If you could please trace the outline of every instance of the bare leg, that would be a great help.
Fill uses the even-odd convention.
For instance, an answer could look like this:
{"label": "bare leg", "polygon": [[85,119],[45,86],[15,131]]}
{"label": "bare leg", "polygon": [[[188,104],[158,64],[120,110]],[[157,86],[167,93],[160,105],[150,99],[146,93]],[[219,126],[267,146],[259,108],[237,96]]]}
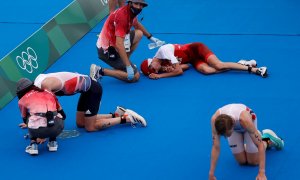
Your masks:
{"label": "bare leg", "polygon": [[207,75],[210,74],[214,74],[219,72],[214,68],[210,66],[206,63],[202,63],[200,64],[199,65],[195,67],[197,71]]}
{"label": "bare leg", "polygon": [[97,114],[97,119],[110,118],[112,118],[112,114]]}
{"label": "bare leg", "polygon": [[[247,159],[248,164],[251,165],[258,165],[259,163],[259,154],[258,152],[256,153],[246,153]],[[265,149],[267,148],[267,143],[268,142],[264,141],[263,142]]]}
{"label": "bare leg", "polygon": [[259,161],[259,158],[258,155],[259,157],[258,153],[246,153],[247,159],[247,163],[250,165],[258,165]]}
{"label": "bare leg", "polygon": [[[89,132],[97,131],[103,129],[120,124],[121,124],[121,117],[118,117],[112,118],[112,116],[111,114],[105,115],[98,115],[100,114],[89,117],[85,117],[85,129]],[[130,123],[130,119],[126,116],[126,123]]]}
{"label": "bare leg", "polygon": [[243,152],[235,154],[233,154],[236,160],[240,165],[244,165],[247,164],[247,159],[245,151],[243,151]]}
{"label": "bare leg", "polygon": [[139,43],[142,38],[143,34],[141,30],[135,30],[135,34],[132,44],[130,48],[131,49],[129,53],[127,54],[128,56],[129,58],[130,56],[138,46]]}
{"label": "bare leg", "polygon": [[[218,59],[217,56],[213,55],[210,55],[207,60],[209,66],[210,66],[216,69],[217,73],[219,72],[223,72],[229,70],[235,70],[244,71],[248,71],[248,66],[243,65],[238,63],[232,62],[223,62]],[[256,72],[258,68],[252,67],[251,70],[252,73],[254,73]]]}
{"label": "bare leg", "polygon": [[131,81],[127,79],[127,73],[123,71],[114,69],[107,69],[105,68],[103,69],[104,75],[113,77],[123,81],[130,82],[137,82],[139,80],[140,76],[139,72],[135,73],[133,80],[131,80]]}
{"label": "bare leg", "polygon": [[76,124],[78,128],[84,128],[85,126],[85,115],[84,117],[85,113],[86,112],[78,111],[76,113]]}

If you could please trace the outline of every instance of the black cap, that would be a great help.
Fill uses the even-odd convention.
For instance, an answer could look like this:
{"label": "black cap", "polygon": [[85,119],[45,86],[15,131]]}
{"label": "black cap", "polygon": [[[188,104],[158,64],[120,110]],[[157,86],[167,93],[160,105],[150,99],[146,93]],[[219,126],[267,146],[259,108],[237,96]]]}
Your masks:
{"label": "black cap", "polygon": [[144,1],[146,0],[129,0],[126,2],[140,3],[144,5],[144,7],[148,6],[148,4]]}
{"label": "black cap", "polygon": [[33,83],[33,82],[27,78],[22,78],[17,82],[16,87],[17,85],[16,93],[19,93],[25,90],[34,84]]}

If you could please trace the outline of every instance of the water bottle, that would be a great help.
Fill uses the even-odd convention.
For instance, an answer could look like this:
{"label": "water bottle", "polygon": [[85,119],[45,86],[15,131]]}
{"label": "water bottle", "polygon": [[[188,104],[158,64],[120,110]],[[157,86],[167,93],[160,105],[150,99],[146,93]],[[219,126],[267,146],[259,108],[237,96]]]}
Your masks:
{"label": "water bottle", "polygon": [[149,43],[148,46],[149,49],[153,49],[157,47],[161,46],[165,44],[165,41],[158,41],[154,43]]}
{"label": "water bottle", "polygon": [[130,39],[130,34],[127,34],[125,37],[124,41],[124,45],[126,52],[130,52],[130,48],[131,44]]}

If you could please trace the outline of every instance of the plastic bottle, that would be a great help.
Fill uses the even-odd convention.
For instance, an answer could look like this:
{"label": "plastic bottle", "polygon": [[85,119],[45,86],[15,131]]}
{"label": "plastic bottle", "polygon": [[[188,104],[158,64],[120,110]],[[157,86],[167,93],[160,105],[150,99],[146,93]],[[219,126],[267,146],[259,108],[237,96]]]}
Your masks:
{"label": "plastic bottle", "polygon": [[165,41],[158,41],[155,43],[149,43],[148,46],[149,49],[153,49],[157,47],[161,46],[165,44]]}

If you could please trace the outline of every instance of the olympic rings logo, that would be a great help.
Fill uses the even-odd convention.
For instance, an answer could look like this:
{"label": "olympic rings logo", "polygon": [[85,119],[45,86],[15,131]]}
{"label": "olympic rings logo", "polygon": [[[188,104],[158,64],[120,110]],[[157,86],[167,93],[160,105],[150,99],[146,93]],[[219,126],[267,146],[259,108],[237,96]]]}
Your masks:
{"label": "olympic rings logo", "polygon": [[36,53],[33,48],[29,47],[28,46],[26,53],[24,50],[21,54],[21,56],[17,56],[16,59],[17,63],[21,69],[25,70],[29,73],[32,73],[33,71],[33,69],[37,69],[38,68],[38,64],[37,60],[38,58]]}
{"label": "olympic rings logo", "polygon": [[104,7],[107,3],[108,5],[108,0],[102,0],[99,2],[101,2]]}

